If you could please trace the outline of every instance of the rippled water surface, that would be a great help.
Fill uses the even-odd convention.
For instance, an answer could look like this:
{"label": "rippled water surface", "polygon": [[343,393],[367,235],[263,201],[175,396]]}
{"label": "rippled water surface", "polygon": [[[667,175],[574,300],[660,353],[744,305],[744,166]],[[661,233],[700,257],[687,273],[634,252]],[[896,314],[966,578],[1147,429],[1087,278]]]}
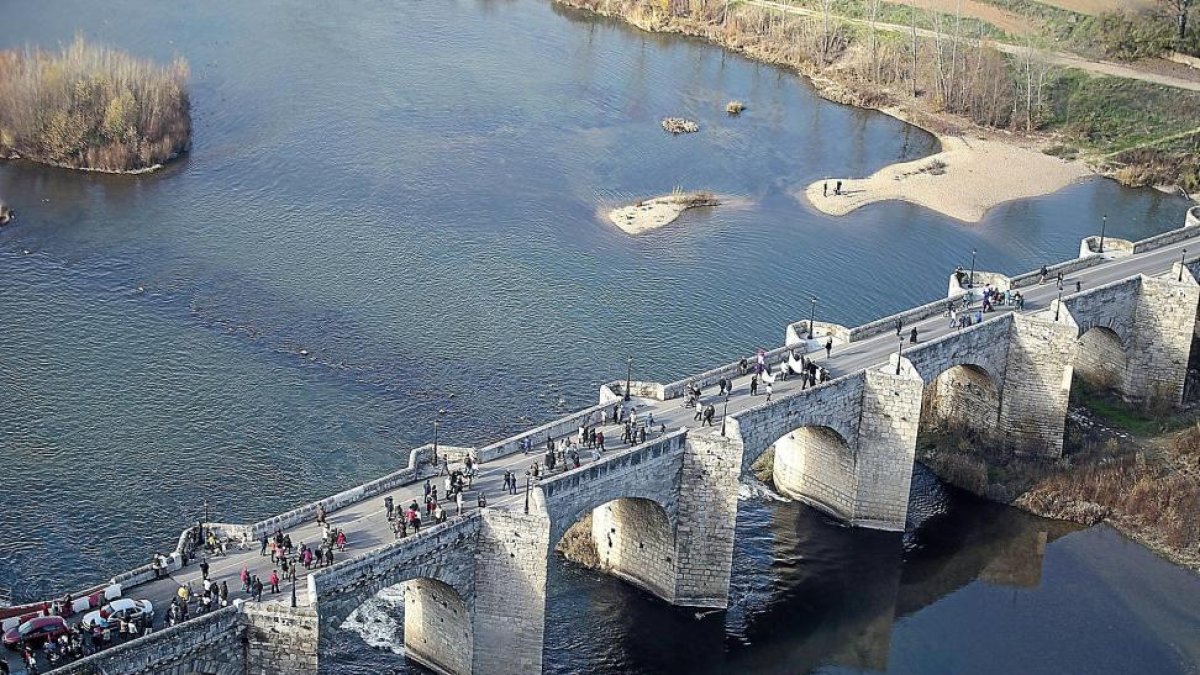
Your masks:
{"label": "rippled water surface", "polygon": [[[391,469],[428,436],[440,408],[449,442],[474,445],[593,399],[596,384],[619,374],[632,353],[638,378],[669,379],[728,360],[737,351],[781,342],[784,324],[806,314],[810,294],[820,296],[820,317],[852,324],[940,295],[949,271],[977,249],[980,268],[1012,273],[1070,256],[1107,213],[1110,235],[1136,238],[1179,225],[1185,205],[1175,198],[1092,179],[1051,196],[997,207],[982,224],[967,226],[910,205],[882,203],[837,220],[816,213],[792,196],[797,188],[826,175],[859,175],[936,150],[931,136],[885,116],[823,102],[794,75],[688,40],[649,35],[537,1],[365,2],[320,7],[292,0],[150,2],[3,2],[0,47],[62,43],[78,32],[149,58],[190,60],[196,132],[193,153],[160,173],[139,177],[90,176],[15,163],[0,163],[0,193],[22,216],[0,235],[0,582],[27,598],[82,585],[144,561],[209,503],[215,520],[253,520]],[[1004,671],[1000,657],[1017,658],[1030,671],[1049,665],[1012,646],[1026,640],[1068,660],[1119,673],[1124,643],[1163,672],[1189,672],[1198,639],[1161,622],[1162,606],[1128,597],[1137,587],[1200,606],[1197,584],[1103,530],[1068,535],[1049,546],[1038,585],[994,585],[979,559],[995,537],[1027,518],[964,499],[906,540],[838,528],[800,507],[751,501],[742,508],[734,610],[708,619],[656,604],[617,582],[563,565],[554,567],[547,664],[555,673],[597,669],[662,673],[726,668],[776,672],[880,666],[879,653],[895,672]],[[735,196],[734,205],[631,239],[596,217],[606,206],[680,185]],[[348,640],[339,670],[391,668],[396,660]],[[657,125],[669,113],[696,117],[702,133],[670,138]],[[721,112],[731,97],[750,105],[739,119]],[[1125,643],[1104,632],[1119,623]]]}

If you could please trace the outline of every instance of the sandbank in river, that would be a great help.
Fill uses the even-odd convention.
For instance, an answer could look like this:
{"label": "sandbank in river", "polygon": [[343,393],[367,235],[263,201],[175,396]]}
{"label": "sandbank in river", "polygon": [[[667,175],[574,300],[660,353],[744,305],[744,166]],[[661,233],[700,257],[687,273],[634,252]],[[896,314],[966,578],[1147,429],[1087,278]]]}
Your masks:
{"label": "sandbank in river", "polygon": [[[831,178],[815,182],[803,190],[804,197],[820,211],[833,215],[844,215],[860,207],[881,201],[898,200],[910,202],[965,222],[980,222],[989,209],[1004,202],[1050,194],[1094,173],[1082,162],[1068,162],[1033,149],[998,141],[954,136],[939,136],[943,150],[937,154],[917,160],[890,165],[863,179]],[[834,193],[838,179],[842,182],[840,195]]]}

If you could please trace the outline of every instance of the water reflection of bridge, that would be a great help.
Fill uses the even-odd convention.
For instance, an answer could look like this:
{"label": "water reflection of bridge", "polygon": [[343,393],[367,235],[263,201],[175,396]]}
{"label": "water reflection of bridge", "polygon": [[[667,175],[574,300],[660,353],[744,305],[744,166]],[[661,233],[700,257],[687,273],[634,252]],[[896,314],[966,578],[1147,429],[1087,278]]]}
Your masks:
{"label": "water reflection of bridge", "polygon": [[829,663],[856,669],[887,671],[894,621],[915,614],[976,581],[1018,588],[1035,588],[1040,584],[1046,545],[1079,528],[1072,524],[1044,519],[1006,507],[959,496],[957,507],[929,519],[915,536],[915,546],[904,552],[897,547],[894,536],[835,526],[817,515],[792,508],[775,508],[771,523],[775,556],[782,561],[795,556],[796,549],[817,554],[799,562],[782,592],[749,620],[745,630],[746,640],[756,648],[732,653],[726,667],[762,673],[807,672]]}

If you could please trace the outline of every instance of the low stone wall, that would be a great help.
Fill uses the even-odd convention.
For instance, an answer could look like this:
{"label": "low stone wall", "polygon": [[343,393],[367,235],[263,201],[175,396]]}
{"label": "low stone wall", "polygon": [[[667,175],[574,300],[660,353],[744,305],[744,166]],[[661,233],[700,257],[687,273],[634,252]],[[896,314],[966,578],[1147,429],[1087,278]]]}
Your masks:
{"label": "low stone wall", "polygon": [[[318,507],[323,507],[327,513],[370,497],[388,492],[398,487],[416,482],[438,472],[438,466],[431,443],[411,450],[408,466],[385,476],[351,488],[326,498],[306,504],[279,515],[248,525],[225,525],[222,534],[239,538],[244,531],[253,539],[258,539],[262,534],[291,528],[302,523],[315,519]],[[439,445],[437,454],[446,454],[460,458],[468,455],[473,451],[469,448]]]}
{"label": "low stone wall", "polygon": [[535,444],[544,443],[547,438],[556,437],[574,432],[583,424],[596,424],[602,417],[605,411],[611,408],[612,402],[604,402],[539,426],[480,449],[475,454],[478,462],[487,462],[520,452],[520,442],[531,437]]}
{"label": "low stone wall", "polygon": [[1195,227],[1200,226],[1200,205],[1194,206],[1189,209],[1185,217],[1185,227]]}
{"label": "low stone wall", "polygon": [[1100,236],[1090,236],[1081,240],[1079,254],[1080,258],[1096,255],[1102,255],[1108,258],[1125,257],[1134,253],[1134,242],[1127,240],[1110,237],[1104,237],[1103,251],[1100,250]]}
{"label": "low stone wall", "polygon": [[[1083,258],[1079,258],[1047,266],[1047,281],[1054,280],[1061,271],[1064,275],[1103,264],[1107,259],[1102,256],[1089,256]],[[1040,270],[1035,270],[1010,278],[1011,288],[1016,289],[1037,285],[1040,281]]]}
{"label": "low stone wall", "polygon": [[[993,289],[1003,292],[1010,289],[1011,282],[1009,277],[999,273],[978,270],[973,273],[957,271],[950,276],[947,298],[959,297],[969,292],[973,299],[981,299],[985,288],[990,285]],[[971,280],[973,276],[973,286]]]}
{"label": "low stone wall", "polygon": [[812,321],[812,341],[809,340],[809,320],[803,320],[790,324],[787,328],[785,338],[785,345],[789,347],[797,347],[804,345],[806,352],[820,349],[826,339],[832,337],[836,343],[844,344],[850,342],[850,330],[845,326],[828,322]]}
{"label": "low stone wall", "polygon": [[[643,381],[630,381],[630,397],[664,400],[664,387],[662,383]],[[624,399],[625,383],[624,379],[607,383],[601,387],[600,404],[611,403]]]}
{"label": "low stone wall", "polygon": [[1188,212],[1188,225],[1183,228],[1166,232],[1137,241],[1134,245],[1134,254],[1155,250],[1197,236],[1198,232],[1196,228],[1200,223],[1193,223],[1195,208]]}
{"label": "low stone wall", "polygon": [[960,302],[965,293],[951,296],[945,299],[937,300],[918,307],[903,311],[851,329],[850,334],[850,341],[855,342],[887,332],[894,332],[896,323],[898,320],[904,325],[908,325],[931,317],[940,315],[946,311],[948,302]]}
{"label": "low stone wall", "polygon": [[[729,379],[741,376],[740,361],[736,361],[687,378],[673,382],[664,386],[664,398],[669,399],[679,397],[684,394],[689,384],[705,388],[715,385],[723,378]],[[764,357],[765,365],[769,368],[788,358],[793,348],[785,345],[765,352]],[[757,361],[757,354],[746,357],[748,372],[752,372]]]}
{"label": "low stone wall", "polygon": [[241,637],[241,621],[238,607],[231,606],[111,648],[69,664],[52,672],[62,675],[129,675],[145,673],[160,675],[188,675],[194,673],[204,673],[214,675],[242,675],[244,671],[244,652]]}

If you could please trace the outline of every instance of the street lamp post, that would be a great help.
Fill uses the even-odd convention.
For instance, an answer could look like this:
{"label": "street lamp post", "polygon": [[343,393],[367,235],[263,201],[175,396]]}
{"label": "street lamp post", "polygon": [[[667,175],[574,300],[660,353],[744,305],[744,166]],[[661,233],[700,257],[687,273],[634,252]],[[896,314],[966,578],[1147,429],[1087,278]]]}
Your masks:
{"label": "street lamp post", "polygon": [[[291,571],[292,582],[291,595],[291,605],[292,609],[297,608],[296,581],[296,576],[294,568],[288,568],[292,570]],[[296,563],[292,563],[293,565]]]}
{"label": "street lamp post", "polygon": [[1182,282],[1183,273],[1186,261],[1186,256],[1187,250],[1185,247],[1181,252],[1180,269],[1177,281]]}
{"label": "street lamp post", "polygon": [[814,296],[810,300],[811,303],[810,308],[810,320],[808,324],[808,332],[807,339],[812,340],[814,336],[815,308],[818,299]]}
{"label": "street lamp post", "polygon": [[434,457],[435,463],[437,459],[438,445],[439,430],[440,424],[440,420],[435,419],[433,423],[434,430],[433,445]]}
{"label": "street lamp post", "polygon": [[1098,249],[1099,254],[1104,252],[1104,247],[1106,228],[1107,214],[1102,216],[1102,227]]}
{"label": "street lamp post", "polygon": [[632,357],[627,357],[627,379],[623,399],[626,403],[631,400],[630,390],[631,386],[632,361]]}
{"label": "street lamp post", "polygon": [[729,397],[729,392],[726,392],[724,399],[724,403],[722,417],[722,422],[721,435],[724,436],[726,435],[726,421],[728,409]]}
{"label": "street lamp post", "polygon": [[973,288],[974,284],[973,276],[976,262],[977,250],[973,248],[972,255],[968,285],[969,288]]}
{"label": "street lamp post", "polygon": [[1057,299],[1055,307],[1055,315],[1054,320],[1058,321],[1060,316],[1060,312],[1062,296],[1063,292],[1061,288],[1060,288],[1057,295]]}
{"label": "street lamp post", "polygon": [[902,350],[904,343],[904,338],[901,336],[898,341],[897,363],[895,375],[901,375],[901,366]]}
{"label": "street lamp post", "polygon": [[529,469],[526,472],[525,501],[524,502],[524,512],[527,516],[529,513],[529,499],[531,480],[531,473]]}

